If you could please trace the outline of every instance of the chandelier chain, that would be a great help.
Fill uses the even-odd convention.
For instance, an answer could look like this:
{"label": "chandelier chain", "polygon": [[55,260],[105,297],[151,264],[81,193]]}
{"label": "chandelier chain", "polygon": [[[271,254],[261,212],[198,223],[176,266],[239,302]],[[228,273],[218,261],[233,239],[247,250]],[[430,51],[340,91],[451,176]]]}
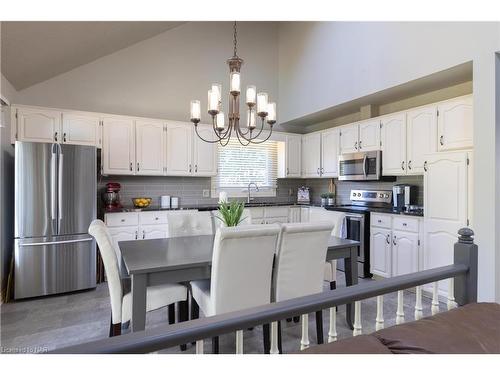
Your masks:
{"label": "chandelier chain", "polygon": [[233,27],[234,31],[233,37],[234,36],[233,42],[234,46],[234,56],[237,56],[237,29],[236,20]]}

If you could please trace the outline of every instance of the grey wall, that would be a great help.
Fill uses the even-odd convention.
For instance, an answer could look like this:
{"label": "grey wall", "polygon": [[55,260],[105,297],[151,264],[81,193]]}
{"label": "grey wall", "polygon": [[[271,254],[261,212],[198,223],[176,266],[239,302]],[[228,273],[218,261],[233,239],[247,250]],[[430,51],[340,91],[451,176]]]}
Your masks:
{"label": "grey wall", "polygon": [[[189,121],[189,104],[192,99],[201,99],[203,109],[207,107],[207,91],[213,81],[223,84],[223,91],[228,93],[229,71],[226,61],[233,53],[233,33],[232,22],[189,22],[173,29],[55,77],[20,91],[19,103],[110,113],[160,118],[183,121]],[[252,83],[260,90],[268,92],[271,98],[279,103],[278,92],[278,24],[269,22],[238,22],[238,54],[245,60],[242,70],[242,87]],[[202,120],[209,121],[205,110]],[[227,109],[227,96],[224,94],[225,108]]]}
{"label": "grey wall", "polygon": [[[14,149],[10,142],[10,113],[7,108],[2,111],[2,118],[0,121],[4,127],[0,128],[0,283],[3,297],[3,292],[5,287],[12,253],[13,237],[14,230],[13,226],[14,210]],[[16,92],[12,86],[2,75],[0,83],[0,93],[2,97],[9,101],[15,100],[16,96]]]}

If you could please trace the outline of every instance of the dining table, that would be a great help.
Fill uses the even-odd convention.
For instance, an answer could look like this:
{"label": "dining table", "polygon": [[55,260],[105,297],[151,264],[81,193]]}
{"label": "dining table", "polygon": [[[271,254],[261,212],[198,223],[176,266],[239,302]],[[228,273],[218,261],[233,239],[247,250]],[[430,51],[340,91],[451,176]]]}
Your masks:
{"label": "dining table", "polygon": [[[214,235],[194,235],[196,236],[124,241],[119,242],[123,262],[131,279],[132,309],[131,327],[132,331],[140,331],[145,329],[146,315],[146,287],[168,283],[179,283],[211,278],[211,270]],[[345,270],[346,286],[356,285],[358,281],[358,268],[357,261],[360,242],[333,236],[329,239],[326,260],[345,259]],[[346,304],[346,321],[349,327],[353,330],[354,312],[353,304]]]}

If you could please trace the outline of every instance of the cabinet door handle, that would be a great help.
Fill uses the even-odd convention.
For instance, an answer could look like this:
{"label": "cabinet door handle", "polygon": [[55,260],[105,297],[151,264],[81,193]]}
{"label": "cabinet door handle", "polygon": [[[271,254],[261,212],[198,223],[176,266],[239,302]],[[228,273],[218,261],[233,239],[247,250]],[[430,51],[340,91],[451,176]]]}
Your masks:
{"label": "cabinet door handle", "polygon": [[192,171],[192,166],[193,165],[189,164],[189,173],[193,172]]}
{"label": "cabinet door handle", "polygon": [[135,231],[135,238],[137,241],[138,237],[138,231]]}
{"label": "cabinet door handle", "polygon": [[411,160],[409,161],[408,162],[407,166],[410,171],[412,169],[411,164],[412,161]]}
{"label": "cabinet door handle", "polygon": [[141,170],[140,169],[139,162],[137,162],[137,171]]}
{"label": "cabinet door handle", "polygon": [[354,147],[357,151],[358,149],[358,142],[356,141],[354,145]]}
{"label": "cabinet door handle", "polygon": [[394,234],[393,241],[393,245],[397,246],[395,245],[397,245],[396,241],[396,237]]}
{"label": "cabinet door handle", "polygon": [[427,161],[424,162],[424,167],[423,167],[425,172],[427,172],[428,168],[427,167]]}
{"label": "cabinet door handle", "polygon": [[197,163],[195,166],[195,172],[198,172]]}
{"label": "cabinet door handle", "polygon": [[130,162],[130,166],[129,167],[130,171],[132,171],[132,162]]}
{"label": "cabinet door handle", "polygon": [[442,134],[439,139],[440,139],[440,145],[442,145],[443,147],[444,143],[444,137]]}
{"label": "cabinet door handle", "polygon": [[143,234],[142,238],[145,239],[146,234],[145,231],[146,230],[143,230]]}
{"label": "cabinet door handle", "polygon": [[405,170],[405,163],[403,160],[401,166],[402,170]]}
{"label": "cabinet door handle", "polygon": [[386,239],[386,243],[389,244],[390,244],[390,236],[391,235],[387,234]]}
{"label": "cabinet door handle", "polygon": [[58,140],[58,132],[55,132],[54,135],[54,141],[57,142]]}
{"label": "cabinet door handle", "polygon": [[382,220],[380,219],[378,219],[378,223],[382,223]]}
{"label": "cabinet door handle", "polygon": [[289,175],[289,168],[286,169],[286,174]]}
{"label": "cabinet door handle", "polygon": [[405,222],[401,224],[406,227],[407,225],[407,223]]}
{"label": "cabinet door handle", "polygon": [[362,148],[362,141],[360,140],[358,146],[360,151]]}
{"label": "cabinet door handle", "polygon": [[63,142],[66,143],[66,133],[63,133]]}
{"label": "cabinet door handle", "polygon": [[320,175],[320,169],[318,166],[317,170],[317,174]]}

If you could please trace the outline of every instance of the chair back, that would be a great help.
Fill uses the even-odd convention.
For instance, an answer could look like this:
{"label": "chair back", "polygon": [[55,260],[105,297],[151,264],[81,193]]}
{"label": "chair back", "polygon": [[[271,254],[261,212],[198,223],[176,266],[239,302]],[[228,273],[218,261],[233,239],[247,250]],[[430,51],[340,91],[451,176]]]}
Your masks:
{"label": "chair back", "polygon": [[219,314],[262,305],[270,303],[273,260],[278,239],[280,228],[278,224],[268,225],[251,225],[232,227],[222,227],[217,230],[214,242],[210,289],[213,314]]}
{"label": "chair back", "polygon": [[[226,226],[223,220],[219,210],[213,210],[211,212],[213,223],[214,232],[215,231],[220,227],[224,227]],[[251,223],[251,213],[250,209],[246,208],[244,208],[241,218],[242,220],[239,225],[250,225]]]}
{"label": "chair back", "polygon": [[118,263],[117,251],[120,250],[115,248],[113,241],[108,229],[102,220],[93,220],[89,227],[88,232],[96,240],[103,262],[107,279],[108,287],[110,296],[112,313],[112,318],[113,324],[121,323],[122,302],[123,293],[120,276],[120,269]]}
{"label": "chair back", "polygon": [[203,212],[194,211],[188,212],[177,211],[167,213],[168,229],[168,237],[180,237],[200,235],[212,235],[214,232],[212,222],[211,213],[208,211],[201,211]]}
{"label": "chair back", "polygon": [[346,225],[345,221],[346,215],[344,212],[334,211],[327,210],[323,208],[315,207],[311,207],[309,210],[309,223],[325,222],[329,222],[333,225],[333,229],[331,235],[342,238],[346,238]]}
{"label": "chair back", "polygon": [[332,223],[326,222],[319,222],[317,223],[297,223],[283,224],[281,228],[277,254],[277,258],[275,263],[273,283],[274,285],[274,301],[280,301],[303,296],[322,292],[323,286],[323,274],[329,240],[333,227]]}

